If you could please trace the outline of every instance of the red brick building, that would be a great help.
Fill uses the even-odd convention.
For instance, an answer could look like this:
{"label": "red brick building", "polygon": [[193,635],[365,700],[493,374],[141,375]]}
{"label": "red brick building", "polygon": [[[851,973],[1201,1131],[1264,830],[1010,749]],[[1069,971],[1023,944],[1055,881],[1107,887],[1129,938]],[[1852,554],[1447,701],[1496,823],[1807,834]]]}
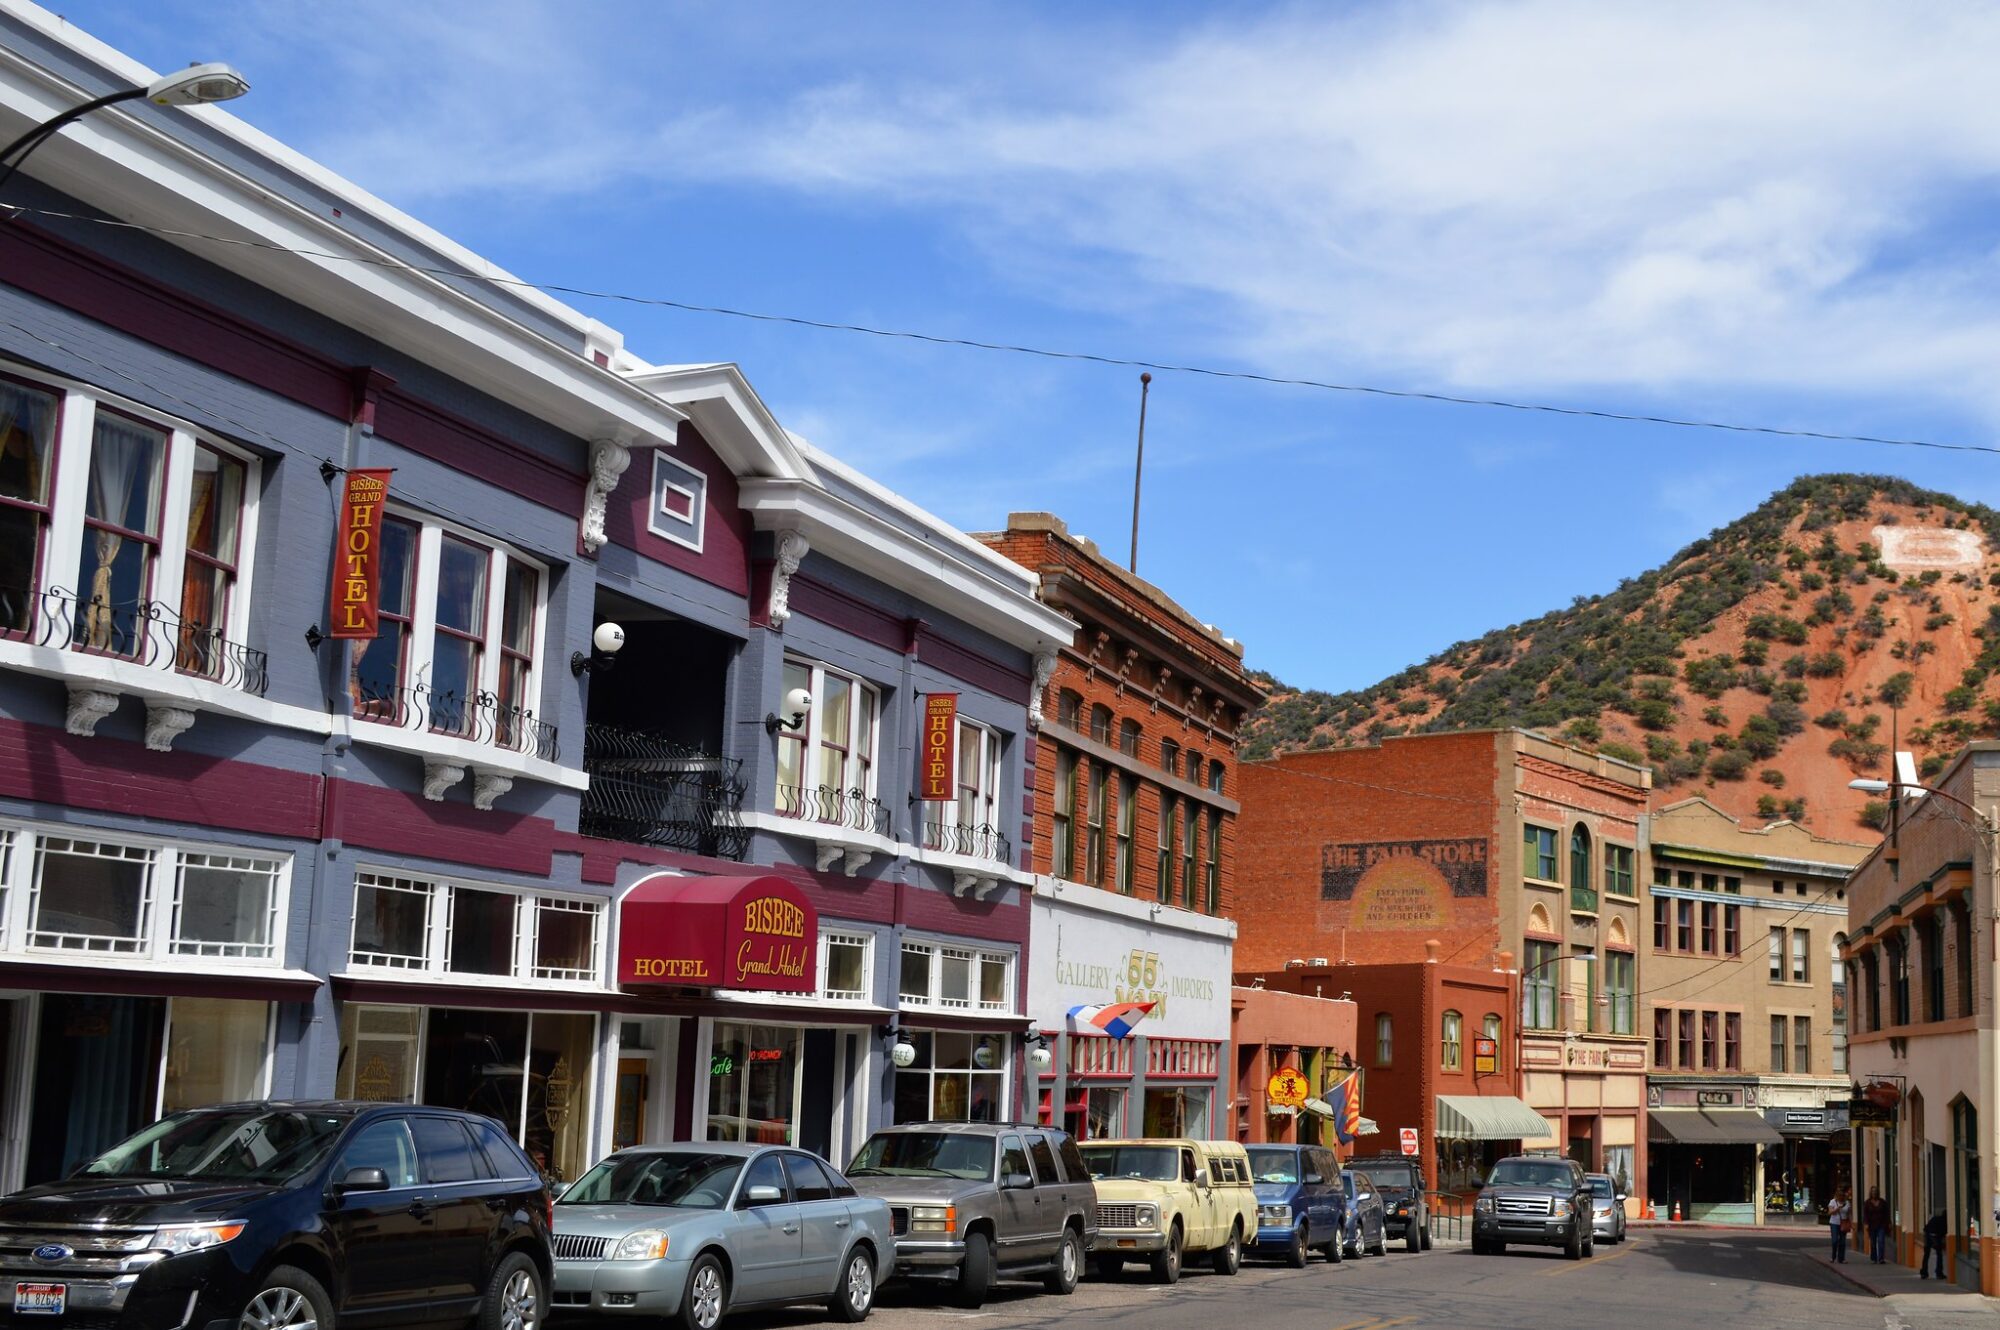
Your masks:
{"label": "red brick building", "polygon": [[[1636,1022],[1639,885],[1648,874],[1642,832],[1650,785],[1646,770],[1516,729],[1398,737],[1371,747],[1310,752],[1244,765],[1236,971],[1268,974],[1421,963],[1434,953],[1441,966],[1515,970],[1514,1026],[1501,1065],[1513,1067],[1519,1096],[1551,1126],[1547,1135],[1518,1139],[1525,1148],[1559,1149],[1591,1167],[1643,1177],[1646,1044]],[[1433,1025],[1391,974],[1340,982],[1360,1003],[1364,1049],[1377,1013]],[[1478,1129],[1450,1121],[1433,1094],[1430,1108],[1439,1133]],[[1461,1043],[1484,1033],[1462,1020]],[[1378,995],[1366,983],[1390,985]]]}
{"label": "red brick building", "polygon": [[1299,1070],[1318,1097],[1356,1062],[1357,1009],[1351,1000],[1310,995],[1257,981],[1232,989],[1232,1044],[1236,1073],[1233,1137],[1247,1143],[1305,1143],[1338,1147],[1331,1123],[1326,1118],[1269,1103],[1268,1089],[1272,1076],[1284,1067]]}

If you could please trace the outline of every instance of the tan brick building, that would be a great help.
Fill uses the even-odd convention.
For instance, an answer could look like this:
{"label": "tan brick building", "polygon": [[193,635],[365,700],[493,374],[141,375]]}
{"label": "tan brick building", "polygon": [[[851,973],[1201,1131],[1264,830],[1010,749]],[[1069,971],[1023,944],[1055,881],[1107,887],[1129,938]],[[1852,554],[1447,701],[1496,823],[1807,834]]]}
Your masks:
{"label": "tan brick building", "polygon": [[[1016,513],[1004,531],[974,536],[1039,576],[1039,597],[1080,624],[1072,647],[1038,662],[1035,697],[1040,726],[1029,756],[1028,838],[1038,879],[1032,904],[1028,1009],[1049,1036],[1057,1053],[1044,1078],[1043,1110],[1080,1134],[1221,1135],[1227,1128],[1234,1078],[1229,1067],[1231,950],[1238,807],[1235,743],[1239,726],[1265,695],[1244,671],[1242,646],[1186,611],[1156,587],[1115,564],[1050,513]],[[1117,1047],[1074,1028],[1064,1015],[1072,1006],[1123,1000],[1157,1002],[1136,1038]]]}
{"label": "tan brick building", "polygon": [[1648,1198],[1662,1217],[1675,1205],[1683,1216],[1710,1221],[1755,1223],[1790,1215],[1814,1219],[1835,1186],[1848,1184],[1846,994],[1841,948],[1846,932],[1845,876],[1869,851],[1866,845],[1823,839],[1791,821],[1750,828],[1699,797],[1653,811],[1641,1006],[1643,1026],[1650,1034]]}
{"label": "tan brick building", "polygon": [[[1490,967],[1511,955],[1519,1022],[1501,1058],[1518,1076],[1519,1094],[1550,1126],[1542,1138],[1508,1137],[1527,1148],[1559,1148],[1593,1169],[1643,1177],[1646,1043],[1635,1014],[1641,885],[1647,872],[1642,831],[1651,782],[1645,769],[1515,729],[1397,737],[1369,747],[1293,754],[1243,767],[1237,970],[1245,972],[1425,961],[1432,940],[1440,963]],[[1366,1046],[1371,995],[1356,987]],[[1479,1140],[1480,1124],[1463,1120],[1451,1129]]]}

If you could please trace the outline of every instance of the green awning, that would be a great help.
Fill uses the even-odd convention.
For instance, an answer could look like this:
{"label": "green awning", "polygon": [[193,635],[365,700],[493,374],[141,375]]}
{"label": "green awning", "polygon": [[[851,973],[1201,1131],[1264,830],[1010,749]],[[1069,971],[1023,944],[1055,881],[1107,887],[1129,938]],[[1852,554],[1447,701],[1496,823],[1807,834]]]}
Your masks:
{"label": "green awning", "polygon": [[1504,1096],[1466,1096],[1438,1095],[1436,1136],[1446,1139],[1479,1140],[1540,1140],[1556,1136],[1555,1126],[1519,1098]]}

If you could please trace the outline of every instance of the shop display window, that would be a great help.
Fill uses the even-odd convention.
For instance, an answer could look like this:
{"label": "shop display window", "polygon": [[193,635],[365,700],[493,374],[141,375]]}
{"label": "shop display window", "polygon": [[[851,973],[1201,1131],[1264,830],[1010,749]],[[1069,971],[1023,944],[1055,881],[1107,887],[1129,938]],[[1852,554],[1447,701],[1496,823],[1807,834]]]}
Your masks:
{"label": "shop display window", "polygon": [[176,954],[270,960],[277,957],[274,932],[278,905],[278,866],[274,861],[227,855],[183,853],[179,858],[172,949]]}
{"label": "shop display window", "polygon": [[800,1067],[801,1031],[791,1027],[716,1023],[711,1041],[707,1135],[708,1140],[790,1145],[796,1143]]}
{"label": "shop display window", "polygon": [[350,966],[427,972],[438,976],[531,979],[573,983],[595,983],[601,972],[603,900],[526,893],[433,879],[365,872],[357,874]]}
{"label": "shop display window", "polygon": [[258,1099],[266,1093],[266,1057],[270,1042],[271,1010],[269,1003],[207,998],[178,997],[169,1001],[167,1047],[160,1107],[162,1114],[200,1106]]}
{"label": "shop display window", "polygon": [[521,898],[513,894],[458,887],[451,890],[450,933],[447,968],[455,973],[503,976],[514,973],[517,903]]}
{"label": "shop display window", "polygon": [[338,1098],[378,1102],[414,1103],[416,1097],[421,1014],[418,1008],[367,1006],[350,1003],[342,1007],[341,1046],[335,1091]]}
{"label": "shop display window", "polygon": [[979,951],[908,938],[902,943],[899,993],[903,1006],[933,1007],[958,1010],[1005,1011],[1013,1009],[1011,973],[1013,957],[1008,953]]}
{"label": "shop display window", "polygon": [[544,897],[538,900],[533,973],[534,978],[587,982],[597,978],[597,925],[602,912],[594,903],[561,898]]}
{"label": "shop display window", "polygon": [[1144,1136],[1159,1138],[1188,1137],[1205,1138],[1210,1135],[1210,1117],[1211,1091],[1210,1087],[1148,1087],[1144,1095]]}
{"label": "shop display window", "polygon": [[823,965],[820,986],[821,997],[836,1000],[867,1001],[870,985],[870,959],[872,940],[867,934],[828,932],[822,934]]}
{"label": "shop display window", "polygon": [[1009,1039],[1003,1035],[914,1031],[906,1035],[916,1052],[911,1067],[897,1069],[895,1085],[895,1121],[900,1122],[927,1121],[998,1121],[1004,1117],[1007,1068],[1009,1064]]}

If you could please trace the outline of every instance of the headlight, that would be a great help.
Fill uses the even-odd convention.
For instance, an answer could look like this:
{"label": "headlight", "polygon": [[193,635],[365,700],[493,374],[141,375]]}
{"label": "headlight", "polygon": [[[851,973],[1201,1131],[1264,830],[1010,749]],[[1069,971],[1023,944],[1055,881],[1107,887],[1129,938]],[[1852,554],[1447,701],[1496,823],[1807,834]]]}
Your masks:
{"label": "headlight", "polygon": [[1151,1204],[1140,1204],[1135,1207],[1135,1222],[1138,1227],[1157,1227],[1159,1212],[1157,1205]]}
{"label": "headlight", "polygon": [[666,1257],[670,1240],[666,1233],[655,1229],[642,1229],[629,1234],[619,1241],[610,1258],[616,1260],[656,1260]]}
{"label": "headlight", "polygon": [[183,1254],[227,1243],[240,1234],[246,1226],[242,1220],[211,1224],[167,1226],[156,1231],[153,1245],[164,1249],[173,1254]]}
{"label": "headlight", "polygon": [[1568,1199],[1557,1198],[1552,1202],[1552,1213],[1555,1218],[1567,1217],[1571,1212],[1571,1205]]}
{"label": "headlight", "polygon": [[1292,1207],[1288,1204],[1273,1204],[1259,1207],[1259,1223],[1272,1226],[1289,1226],[1292,1219]]}
{"label": "headlight", "polygon": [[1481,1196],[1476,1199],[1474,1207],[1476,1213],[1490,1214],[1494,1212],[1494,1200],[1490,1197]]}
{"label": "headlight", "polygon": [[949,1234],[955,1232],[956,1224],[955,1206],[919,1205],[911,1208],[910,1232],[915,1233],[928,1233]]}

